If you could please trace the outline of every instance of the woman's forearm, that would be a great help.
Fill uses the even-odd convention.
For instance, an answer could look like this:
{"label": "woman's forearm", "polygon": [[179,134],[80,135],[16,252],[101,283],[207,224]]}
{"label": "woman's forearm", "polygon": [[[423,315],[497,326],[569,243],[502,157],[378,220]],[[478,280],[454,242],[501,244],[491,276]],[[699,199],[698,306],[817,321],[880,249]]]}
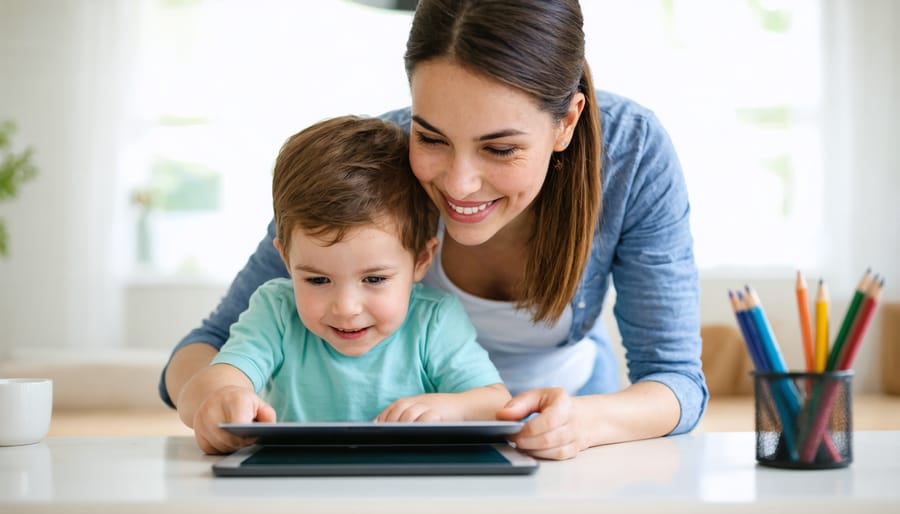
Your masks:
{"label": "woman's forearm", "polygon": [[585,447],[658,437],[668,434],[678,425],[681,412],[679,401],[671,389],[662,383],[650,381],[636,383],[617,393],[575,397],[582,424],[581,431],[588,436],[588,443]]}
{"label": "woman's forearm", "polygon": [[187,345],[174,353],[166,369],[165,376],[165,384],[169,397],[177,408],[180,394],[185,384],[199,372],[207,367],[218,352],[213,346],[203,343]]}

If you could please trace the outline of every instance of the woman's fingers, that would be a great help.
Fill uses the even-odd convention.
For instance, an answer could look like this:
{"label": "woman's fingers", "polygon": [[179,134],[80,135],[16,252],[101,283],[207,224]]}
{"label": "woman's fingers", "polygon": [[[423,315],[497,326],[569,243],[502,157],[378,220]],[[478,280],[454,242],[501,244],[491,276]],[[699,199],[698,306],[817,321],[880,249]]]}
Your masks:
{"label": "woman's fingers", "polygon": [[581,449],[578,444],[574,405],[571,397],[562,388],[546,388],[527,391],[516,396],[496,415],[498,419],[514,420],[523,419],[532,414],[538,414],[528,419],[520,432],[510,438],[517,448],[539,458],[562,460],[575,457]]}

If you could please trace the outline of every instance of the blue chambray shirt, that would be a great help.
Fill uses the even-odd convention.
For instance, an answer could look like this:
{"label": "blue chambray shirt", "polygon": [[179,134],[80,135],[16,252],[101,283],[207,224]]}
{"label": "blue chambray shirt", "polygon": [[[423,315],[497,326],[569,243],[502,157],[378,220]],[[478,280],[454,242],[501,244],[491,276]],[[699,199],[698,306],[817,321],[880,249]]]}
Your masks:
{"label": "blue chambray shirt", "polygon": [[[694,260],[689,220],[689,199],[681,167],[669,136],[651,111],[624,97],[597,90],[597,97],[602,119],[604,154],[602,177],[602,212],[591,250],[590,259],[572,303],[573,319],[567,344],[589,337],[598,344],[598,355],[592,378],[579,394],[611,392],[619,389],[618,364],[599,314],[612,280],[616,293],[613,311],[625,349],[630,382],[655,381],[670,387],[680,403],[681,418],[671,434],[686,433],[699,423],[709,398],[701,363],[698,274]],[[219,349],[228,338],[229,327],[248,306],[249,297],[259,285],[272,278],[289,276],[272,243],[276,231],[272,221],[265,236],[216,309],[175,347],[174,352],[186,345],[204,341]],[[380,116],[410,129],[410,110],[406,107]],[[164,402],[173,407],[161,376],[158,393]]]}

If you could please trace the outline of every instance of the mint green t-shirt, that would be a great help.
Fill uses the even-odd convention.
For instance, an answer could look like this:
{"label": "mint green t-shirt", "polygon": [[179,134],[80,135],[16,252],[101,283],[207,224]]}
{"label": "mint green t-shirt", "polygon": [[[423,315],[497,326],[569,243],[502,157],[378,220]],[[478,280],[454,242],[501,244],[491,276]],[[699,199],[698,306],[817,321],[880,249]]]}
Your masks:
{"label": "mint green t-shirt", "polygon": [[350,357],[339,353],[328,343],[308,330],[299,319],[291,279],[277,278],[262,284],[250,298],[248,308],[231,327],[229,339],[212,362],[229,364],[241,370],[251,381],[257,393],[275,409],[278,421],[370,421],[396,399],[425,393],[454,393],[501,382],[500,376],[485,350],[477,343],[475,330],[459,301],[450,294],[417,283],[413,287],[406,319],[397,331],[363,355]]}

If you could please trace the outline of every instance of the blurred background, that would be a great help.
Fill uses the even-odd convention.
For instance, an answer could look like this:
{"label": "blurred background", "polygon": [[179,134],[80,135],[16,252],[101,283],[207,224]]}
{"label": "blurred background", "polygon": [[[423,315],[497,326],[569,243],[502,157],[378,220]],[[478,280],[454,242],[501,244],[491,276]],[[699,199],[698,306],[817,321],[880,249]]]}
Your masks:
{"label": "blurred background", "polygon": [[[136,364],[150,370],[140,393],[155,401],[155,380],[173,345],[214,307],[261,238],[271,217],[270,178],[276,152],[287,137],[320,118],[349,113],[376,115],[410,103],[402,58],[412,13],[344,0],[305,2],[269,0],[0,0],[0,121],[13,123],[7,150],[18,157],[29,152],[35,173],[18,177],[14,195],[0,196],[0,215],[8,240],[8,254],[0,257],[0,363]],[[889,0],[583,0],[588,57],[597,87],[636,99],[657,114],[675,142],[689,186],[697,259],[701,272],[703,323],[735,324],[726,293],[750,283],[759,291],[791,368],[803,367],[793,281],[798,268],[808,277],[812,296],[816,279],[826,279],[831,292],[834,332],[862,273],[869,267],[887,277],[884,302],[900,302],[900,157],[895,140],[900,128],[900,2]],[[856,389],[878,392],[882,335],[878,316],[857,359]],[[604,316],[613,334],[616,328],[607,308]]]}

